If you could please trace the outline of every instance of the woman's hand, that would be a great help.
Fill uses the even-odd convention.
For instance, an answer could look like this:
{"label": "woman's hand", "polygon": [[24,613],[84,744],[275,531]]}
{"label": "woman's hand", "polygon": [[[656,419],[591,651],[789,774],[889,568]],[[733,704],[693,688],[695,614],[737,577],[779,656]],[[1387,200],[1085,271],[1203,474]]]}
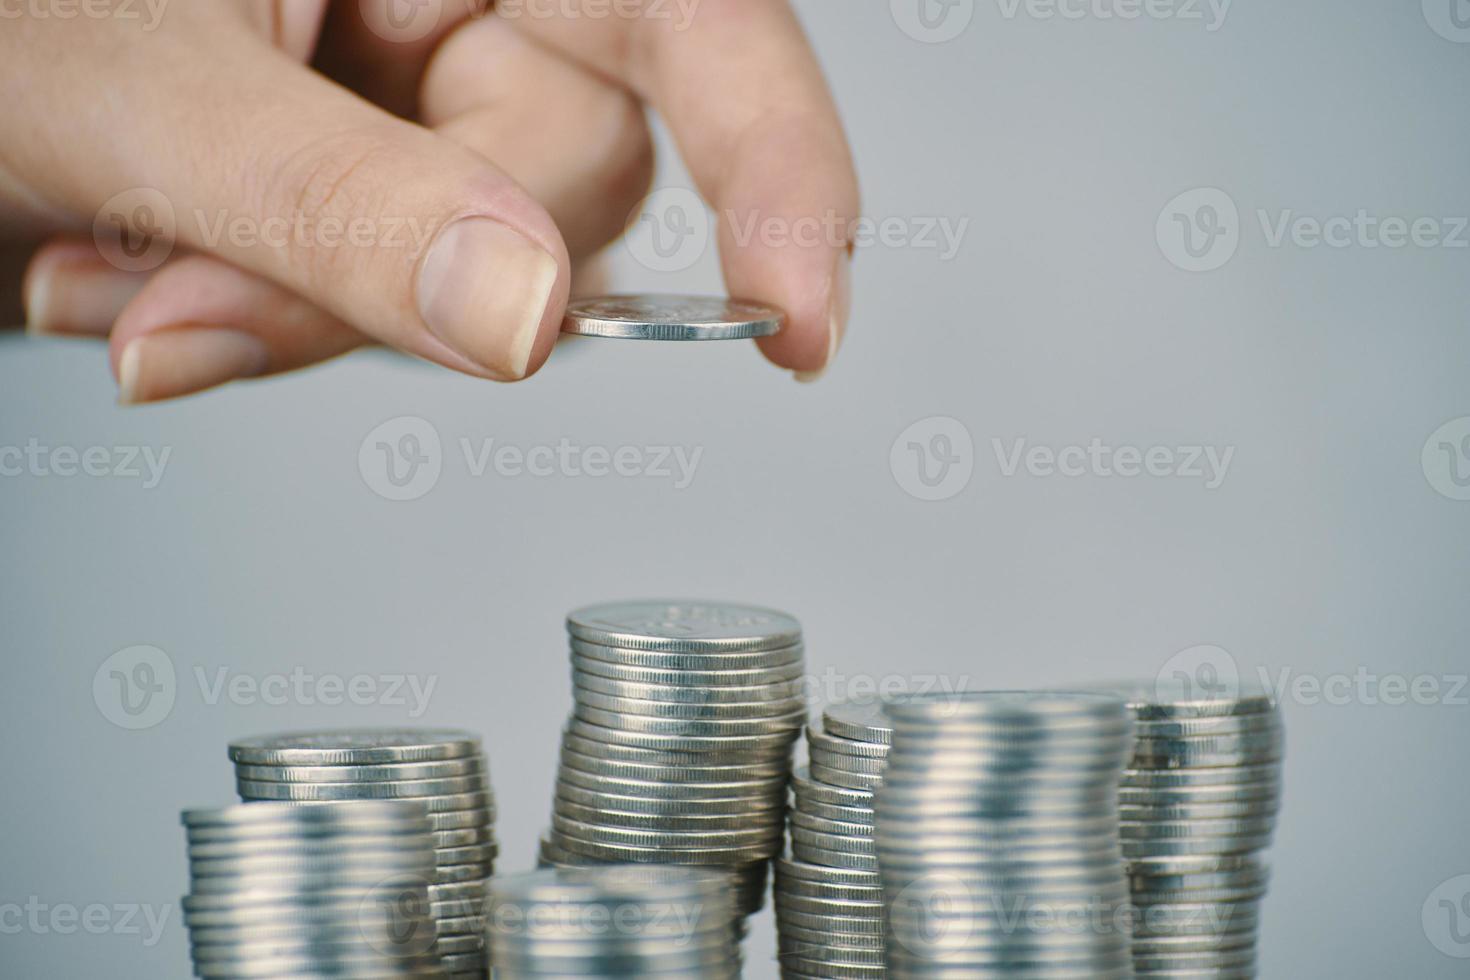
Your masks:
{"label": "woman's hand", "polygon": [[665,118],[702,193],[718,213],[724,273],[730,293],[778,304],[790,314],[787,330],[760,343],[770,360],[803,376],[824,370],[837,348],[849,309],[845,228],[858,215],[857,189],[845,137],[819,69],[785,0],[506,0],[487,13],[479,0],[0,0],[0,136],[0,263],[43,241],[25,273],[26,318],[36,333],[108,337],[123,402],[145,402],[189,394],[229,381],[299,368],[375,341],[479,377],[515,381],[540,369],[556,341],[575,266],[618,237],[652,178],[652,160],[643,102]]}

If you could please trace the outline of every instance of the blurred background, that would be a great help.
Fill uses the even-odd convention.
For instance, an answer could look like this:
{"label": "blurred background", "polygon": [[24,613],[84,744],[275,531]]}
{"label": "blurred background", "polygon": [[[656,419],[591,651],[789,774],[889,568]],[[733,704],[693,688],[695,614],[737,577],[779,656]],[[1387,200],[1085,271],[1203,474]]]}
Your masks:
{"label": "blurred background", "polygon": [[[0,339],[0,551],[4,554],[0,889],[0,975],[185,978],[189,967],[177,900],[188,884],[179,809],[232,800],[229,738],[289,728],[431,723],[481,731],[492,759],[505,871],[529,868],[548,817],[559,726],[571,701],[562,618],[575,605],[612,598],[687,594],[776,605],[801,617],[823,693],[936,677],[980,687],[1058,685],[1201,666],[1278,687],[1288,723],[1287,797],[1263,942],[1264,977],[1462,978],[1470,966],[1470,792],[1464,756],[1470,741],[1470,382],[1470,124],[1470,6],[1462,0],[1369,4],[1203,0],[959,0],[931,4],[798,0],[850,128],[872,224],[856,259],[854,317],[839,361],[820,383],[800,386],[744,344],[567,343],[532,382],[503,388],[371,351],[310,372],[160,407],[118,410],[101,345]],[[621,288],[720,292],[717,258],[666,139],[658,187],[635,234],[610,255]],[[636,466],[597,477],[578,463],[518,470],[502,446],[588,462],[631,446]],[[747,943],[747,977],[776,976],[768,911]],[[123,704],[110,674],[150,669],[155,697]],[[104,906],[86,925],[51,910]]]}

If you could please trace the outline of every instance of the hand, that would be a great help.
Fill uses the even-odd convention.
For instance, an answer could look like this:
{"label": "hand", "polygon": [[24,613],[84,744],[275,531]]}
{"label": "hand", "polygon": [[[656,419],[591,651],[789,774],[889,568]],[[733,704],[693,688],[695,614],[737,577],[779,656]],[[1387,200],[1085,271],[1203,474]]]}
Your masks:
{"label": "hand", "polygon": [[[13,97],[0,107],[0,261],[42,241],[25,274],[26,319],[35,333],[108,337],[123,402],[146,402],[194,393],[228,381],[292,370],[377,342],[481,378],[516,381],[541,368],[558,336],[574,269],[621,233],[653,173],[644,102],[665,118],[705,199],[717,210],[724,275],[730,293],[777,304],[790,314],[786,331],[759,342],[768,359],[807,378],[827,367],[848,318],[848,246],[840,233],[858,215],[857,188],[845,137],[819,69],[785,0],[504,0],[494,13],[478,9],[481,0],[107,0],[31,0],[0,9],[0,80]],[[752,221],[825,234],[745,236]],[[94,220],[120,238],[98,252]],[[162,266],[150,267],[149,245],[170,253]]]}

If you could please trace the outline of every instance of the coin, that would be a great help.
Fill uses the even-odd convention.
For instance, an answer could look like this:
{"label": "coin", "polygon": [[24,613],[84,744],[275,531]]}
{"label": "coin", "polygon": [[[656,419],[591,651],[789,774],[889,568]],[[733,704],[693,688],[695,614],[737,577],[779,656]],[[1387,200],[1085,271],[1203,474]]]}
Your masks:
{"label": "coin", "polygon": [[361,765],[384,763],[425,762],[468,757],[481,751],[479,739],[469,732],[446,729],[357,729],[336,731],[289,733],[240,739],[229,744],[229,755],[232,761],[245,764],[285,766]]}
{"label": "coin", "polygon": [[571,335],[655,341],[697,341],[743,339],[770,336],[780,331],[785,317],[777,308],[756,302],[718,297],[681,295],[637,294],[574,300],[568,306],[563,332]]}
{"label": "coin", "polygon": [[721,653],[774,650],[797,645],[801,639],[800,625],[794,618],[774,610],[735,604],[680,600],[656,600],[616,603],[584,607],[568,615],[567,628],[574,638],[592,643],[641,651],[684,653]]}

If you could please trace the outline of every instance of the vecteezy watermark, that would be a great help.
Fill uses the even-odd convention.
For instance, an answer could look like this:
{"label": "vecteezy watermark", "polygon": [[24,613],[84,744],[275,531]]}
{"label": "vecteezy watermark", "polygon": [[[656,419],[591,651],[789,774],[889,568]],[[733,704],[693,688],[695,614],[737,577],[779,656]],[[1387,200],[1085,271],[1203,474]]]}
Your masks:
{"label": "vecteezy watermark", "polygon": [[491,0],[358,0],[363,23],[380,38],[395,43],[416,43],[462,19],[476,19],[489,15],[492,9],[495,15],[511,20],[640,20],[667,24],[669,29],[679,32],[689,30],[701,0],[497,0],[492,4]]}
{"label": "vecteezy watermark", "polygon": [[1156,221],[1156,239],[1165,257],[1179,268],[1193,272],[1213,271],[1222,267],[1235,255],[1240,243],[1240,222],[1238,208],[1228,194],[1217,188],[1201,188],[1181,193],[1166,204]]}
{"label": "vecteezy watermark", "polygon": [[143,489],[153,490],[162,482],[172,453],[172,447],[126,446],[95,446],[46,445],[33,436],[23,445],[0,445],[0,478],[15,478],[24,477],[65,479],[79,477],[98,479],[108,478],[140,481]]}
{"label": "vecteezy watermark", "polygon": [[702,903],[687,903],[652,899],[647,901],[607,903],[597,902],[549,901],[526,904],[498,901],[487,912],[487,931],[499,937],[516,936],[531,938],[584,939],[618,938],[634,940],[642,936],[654,936],[681,948],[689,944],[700,928],[705,909]]}
{"label": "vecteezy watermark", "polygon": [[371,948],[396,958],[415,958],[430,952],[436,941],[429,895],[430,882],[426,877],[405,873],[392,875],[376,883],[364,897],[358,907],[358,930]]}
{"label": "vecteezy watermark", "polygon": [[[728,209],[717,215],[737,247],[744,248],[754,243],[770,248],[872,249],[909,250],[933,253],[940,262],[950,262],[961,252],[971,219],[940,215],[921,215],[874,217],[847,217],[830,212],[796,218]],[[717,218],[692,189],[670,186],[651,193],[631,214],[623,245],[639,264],[655,272],[686,271],[698,263],[708,251]]]}
{"label": "vecteezy watermark", "polygon": [[1425,19],[1431,28],[1442,37],[1456,43],[1470,44],[1470,0],[1422,0],[1422,7]]}
{"label": "vecteezy watermark", "polygon": [[1409,674],[1378,671],[1363,665],[1331,673],[1299,672],[1290,667],[1259,667],[1254,681],[1243,681],[1237,660],[1228,650],[1216,645],[1199,645],[1182,650],[1170,657],[1157,673],[1158,696],[1163,700],[1188,699],[1235,699],[1247,691],[1263,692],[1276,705],[1289,703],[1306,707],[1340,707],[1352,705],[1374,707],[1470,707],[1470,674]]}
{"label": "vecteezy watermark", "polygon": [[219,210],[192,209],[182,223],[171,201],[158,190],[146,187],[129,189],[111,197],[96,214],[93,226],[94,243],[104,259],[122,271],[145,272],[160,268],[173,253],[180,234],[212,250],[226,244],[235,249],[268,248],[276,251],[344,248],[401,249],[414,256],[422,253],[438,230],[434,223],[415,216],[314,216],[302,211],[262,218]]}
{"label": "vecteezy watermark", "polygon": [[[384,673],[347,675],[311,672],[298,665],[285,672],[250,674],[226,666],[194,664],[189,671],[202,703],[210,708],[224,702],[239,706],[379,706],[405,709],[408,717],[414,719],[424,716],[439,680],[435,674]],[[157,647],[143,645],[125,648],[109,656],[95,671],[92,681],[93,700],[105,719],[123,729],[138,730],[153,728],[167,719],[176,705],[179,691],[178,674],[172,657]]]}
{"label": "vecteezy watermark", "polygon": [[813,707],[844,702],[882,701],[890,704],[917,697],[952,698],[956,700],[969,689],[971,675],[917,674],[887,674],[881,675],[842,672],[828,666],[823,672],[807,674],[799,680],[804,700]]}
{"label": "vecteezy watermark", "polygon": [[976,0],[890,0],[890,11],[896,25],[908,36],[923,43],[938,44],[953,40],[965,32],[973,19],[976,8]]}
{"label": "vecteezy watermark", "polygon": [[[462,437],[457,441],[466,476],[473,478],[643,479],[668,482],[677,491],[693,485],[703,454],[703,447],[652,444],[615,446],[583,445],[564,437],[554,444],[518,445],[499,442],[493,437]],[[358,449],[359,472],[368,487],[383,498],[398,501],[418,499],[432,490],[439,480],[444,464],[442,444],[436,427],[420,417],[406,416],[384,422],[369,433]]]}
{"label": "vecteezy watermark", "polygon": [[1006,441],[993,437],[992,447],[1001,475],[1007,478],[1015,477],[1023,470],[1032,477],[1041,478],[1054,476],[1134,479],[1141,477],[1200,481],[1205,490],[1217,490],[1225,480],[1236,451],[1235,446],[1192,445],[1112,446],[1095,436],[1088,443],[1058,446],[1032,445],[1024,437]]}
{"label": "vecteezy watermark", "polygon": [[[1033,444],[1023,437],[1008,439],[992,438],[991,445],[999,477],[1009,479],[1025,474],[1033,478],[1168,479],[1197,481],[1205,490],[1217,490],[1227,478],[1237,447],[1204,444],[1152,445],[1111,444],[1096,436],[1086,443],[1056,445]],[[958,495],[969,484],[975,465],[974,444],[967,426],[954,418],[938,416],[919,420],[899,434],[890,447],[890,468],[901,489],[918,499],[930,501],[944,500]]]}
{"label": "vecteezy watermark", "polygon": [[1234,0],[995,0],[1005,20],[1013,20],[1022,14],[1032,19],[1045,21],[1054,20],[1138,21],[1143,20],[1201,23],[1207,32],[1214,33],[1223,27]]}
{"label": "vecteezy watermark", "polygon": [[[1396,251],[1410,248],[1422,250],[1470,248],[1470,216],[1383,215],[1361,207],[1350,213],[1321,216],[1301,214],[1293,209],[1259,209],[1254,212],[1264,246],[1274,250],[1289,247],[1307,250],[1322,248]],[[1161,251],[1172,264],[1185,271],[1206,272],[1223,268],[1236,254],[1246,233],[1236,201],[1219,188],[1198,188],[1176,196],[1162,210],[1156,222],[1156,236]]]}
{"label": "vecteezy watermark", "polygon": [[903,430],[891,444],[889,456],[890,470],[899,486],[911,496],[924,501],[942,501],[956,496],[967,487],[973,475],[975,460],[973,440],[967,427],[957,419],[944,416],[934,416],[917,421]]}
{"label": "vecteezy watermark", "polygon": [[0,901],[0,935],[54,935],[69,936],[78,934],[138,937],[144,947],[151,948],[159,942],[173,912],[173,906],[141,903],[92,903],[47,902],[34,894],[21,901]]}
{"label": "vecteezy watermark", "polygon": [[1421,920],[1424,933],[1434,948],[1447,957],[1458,959],[1470,959],[1470,873],[1448,879],[1436,887],[1426,898],[1421,911]]}
{"label": "vecteezy watermark", "polygon": [[1442,496],[1456,501],[1470,501],[1470,416],[1450,420],[1438,428],[1426,441],[1421,453],[1421,465],[1429,485]]}
{"label": "vecteezy watermark", "polygon": [[65,21],[80,19],[136,22],[142,31],[150,33],[157,29],[171,0],[0,0],[0,20],[16,20],[24,18]]}

